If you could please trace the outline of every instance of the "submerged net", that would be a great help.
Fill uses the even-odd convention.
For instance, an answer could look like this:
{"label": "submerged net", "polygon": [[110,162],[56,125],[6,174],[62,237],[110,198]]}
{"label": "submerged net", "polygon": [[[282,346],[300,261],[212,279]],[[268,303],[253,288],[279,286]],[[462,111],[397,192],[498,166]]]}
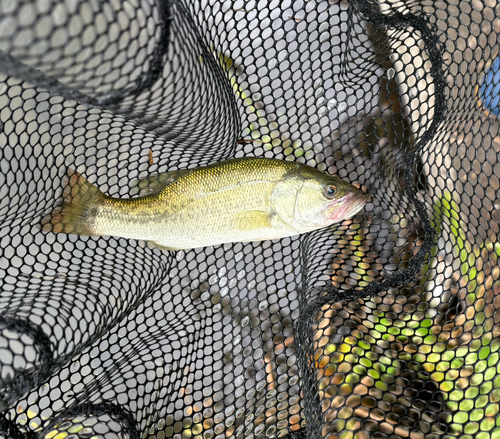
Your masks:
{"label": "submerged net", "polygon": [[[171,438],[180,439],[265,438],[500,438],[500,328],[497,310],[500,306],[500,137],[498,132],[500,104],[500,6],[489,0],[408,1],[196,0],[1,0],[0,13],[0,438]],[[155,173],[195,167],[241,156],[271,157],[305,163],[353,183],[371,196],[364,211],[338,225],[297,237],[253,243],[237,243],[173,253],[150,248],[143,242],[112,237],[85,237],[41,232],[41,220],[59,204],[67,168],[76,169],[108,195],[125,198],[138,195],[131,182]]]}

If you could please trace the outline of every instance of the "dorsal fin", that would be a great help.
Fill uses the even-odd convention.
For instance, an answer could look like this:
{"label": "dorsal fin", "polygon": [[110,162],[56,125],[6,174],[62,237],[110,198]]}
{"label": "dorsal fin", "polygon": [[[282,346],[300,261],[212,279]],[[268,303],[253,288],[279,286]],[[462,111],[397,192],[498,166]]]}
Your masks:
{"label": "dorsal fin", "polygon": [[192,170],[189,169],[184,169],[182,170],[171,171],[159,174],[153,174],[143,179],[139,179],[135,180],[131,183],[131,195],[136,196],[134,195],[145,196],[155,194],[161,191],[169,184],[173,182],[180,176]]}

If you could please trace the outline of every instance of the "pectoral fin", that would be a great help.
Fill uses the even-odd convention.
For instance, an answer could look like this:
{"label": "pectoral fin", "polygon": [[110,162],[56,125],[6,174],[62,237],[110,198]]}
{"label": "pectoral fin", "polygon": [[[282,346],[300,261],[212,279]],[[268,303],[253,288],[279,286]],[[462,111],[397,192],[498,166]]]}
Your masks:
{"label": "pectoral fin", "polygon": [[272,223],[271,225],[273,215],[268,212],[258,211],[247,211],[236,214],[234,219],[236,228],[241,231],[248,231],[265,228],[272,228]]}
{"label": "pectoral fin", "polygon": [[160,250],[169,251],[175,251],[180,250],[179,248],[175,248],[164,246],[156,242],[152,241],[146,241],[147,244],[149,248],[153,249],[155,248]]}
{"label": "pectoral fin", "polygon": [[163,190],[167,185],[172,183],[178,178],[182,175],[191,171],[188,169],[181,170],[173,171],[159,174],[153,174],[143,179],[137,179],[131,183],[132,195],[137,195],[142,196],[151,195],[159,192]]}

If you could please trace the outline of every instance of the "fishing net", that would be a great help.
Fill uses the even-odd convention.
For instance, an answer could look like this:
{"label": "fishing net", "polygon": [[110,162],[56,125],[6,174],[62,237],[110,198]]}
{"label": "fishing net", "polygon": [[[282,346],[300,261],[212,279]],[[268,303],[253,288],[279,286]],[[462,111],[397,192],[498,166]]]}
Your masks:
{"label": "fishing net", "polygon": [[[499,52],[500,8],[494,0],[347,1],[299,0],[1,0],[0,13],[0,438],[173,438],[177,439],[268,438],[500,438],[500,265],[500,132],[500,57]],[[253,243],[237,243],[178,252],[154,250],[143,242],[112,237],[85,237],[40,231],[42,219],[60,203],[66,172],[74,168],[109,196],[126,198],[138,195],[134,181],[159,172],[196,167],[243,155],[298,161],[343,178],[369,194],[370,201],[362,212],[338,225],[296,237]]]}

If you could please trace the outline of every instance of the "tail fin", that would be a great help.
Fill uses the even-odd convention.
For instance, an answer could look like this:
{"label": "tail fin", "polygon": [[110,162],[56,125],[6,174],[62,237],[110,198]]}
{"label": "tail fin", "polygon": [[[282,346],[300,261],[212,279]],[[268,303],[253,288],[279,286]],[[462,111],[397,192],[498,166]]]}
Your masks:
{"label": "tail fin", "polygon": [[55,208],[53,212],[42,220],[42,231],[51,231],[55,233],[64,233],[91,236],[98,235],[93,230],[97,212],[97,207],[105,196],[99,189],[89,182],[81,175],[72,169],[68,169],[67,175],[64,182],[63,201],[62,205]]}

